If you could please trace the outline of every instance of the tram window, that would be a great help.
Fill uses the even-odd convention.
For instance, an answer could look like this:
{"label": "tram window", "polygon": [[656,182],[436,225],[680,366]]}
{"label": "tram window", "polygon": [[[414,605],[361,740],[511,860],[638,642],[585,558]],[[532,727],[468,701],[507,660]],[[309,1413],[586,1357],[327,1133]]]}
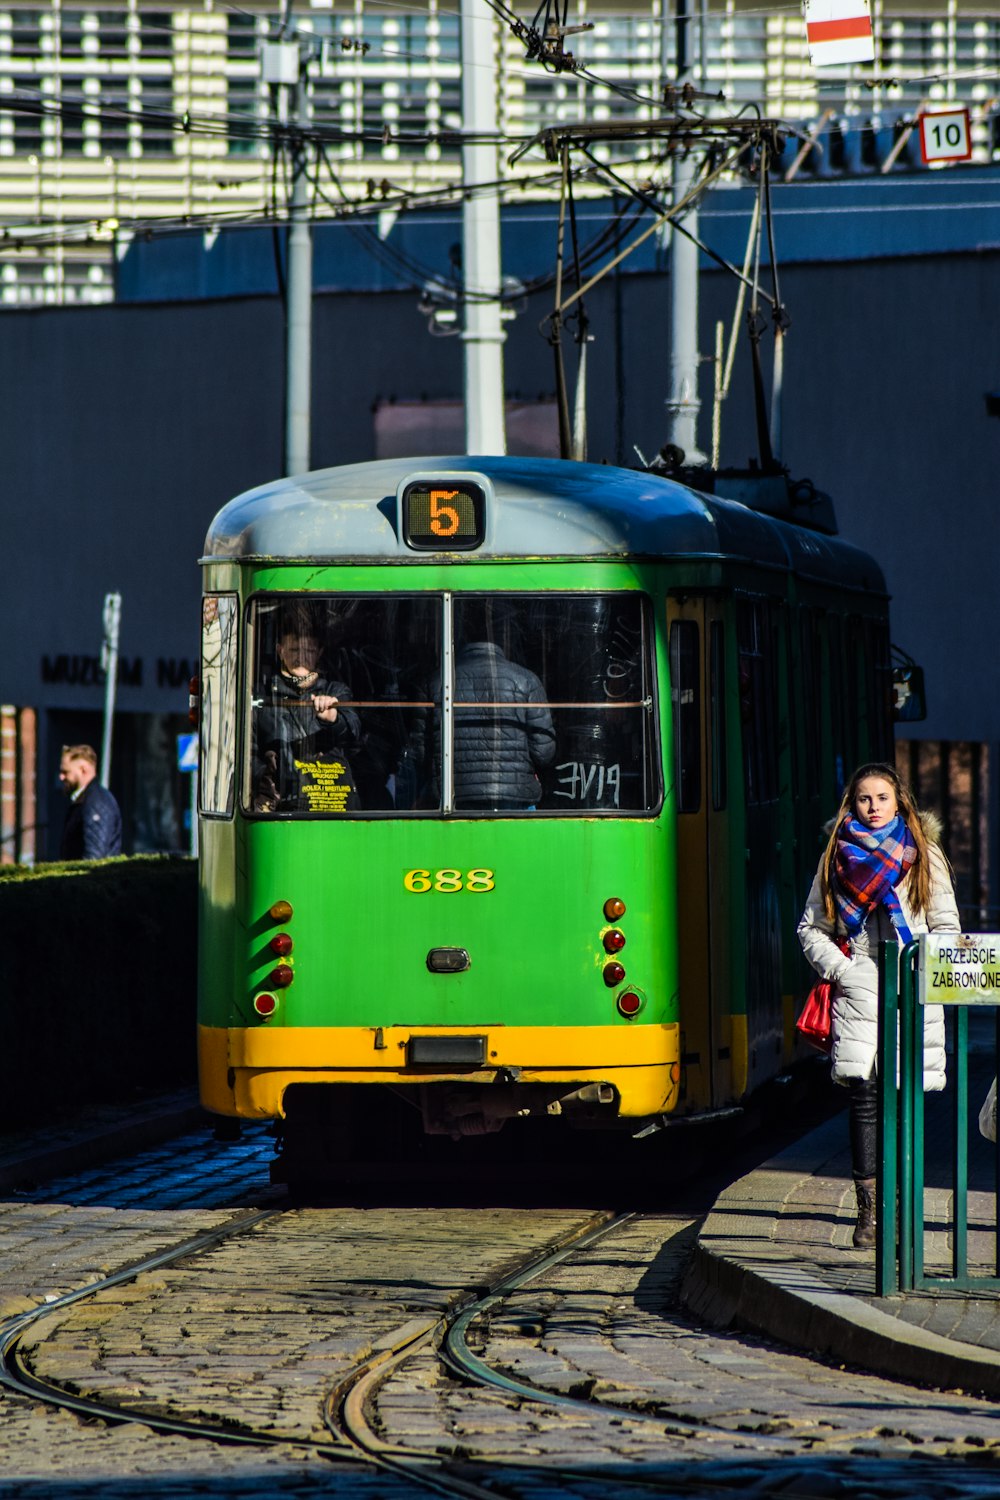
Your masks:
{"label": "tram window", "polygon": [[[259,815],[305,816],[576,813],[653,812],[660,801],[648,607],[639,595],[459,594],[259,597],[250,605],[252,675],[243,806]],[[445,696],[441,679],[451,662],[451,692]]]}
{"label": "tram window", "polygon": [[892,693],[889,637],[884,621],[869,619],[866,623],[866,649],[871,666],[868,677],[868,713],[869,753],[873,759],[885,759],[891,752],[891,713]]}
{"label": "tram window", "polygon": [[677,621],[670,628],[670,664],[677,799],[677,810],[682,813],[698,812],[701,804],[700,661],[698,624],[693,621]]}
{"label": "tram window", "polygon": [[777,717],[778,713],[777,668],[778,643],[772,610],[757,602],[740,604],[737,612],[740,680],[740,705],[743,734],[745,786],[748,805],[752,805],[775,801],[778,793]]}
{"label": "tram window", "polygon": [[822,671],[819,636],[814,612],[806,607],[801,612],[801,700],[804,717],[804,753],[806,794],[814,797],[820,793],[820,748],[823,742],[822,721],[821,677]]}
{"label": "tram window", "polygon": [[830,742],[834,753],[833,777],[838,791],[845,785],[850,772],[849,756],[846,755],[845,700],[840,617],[830,614],[827,618],[827,639],[829,666],[831,730]]}
{"label": "tram window", "polygon": [[455,595],[454,603],[455,683],[453,761],[455,810],[563,813],[648,812],[657,806],[660,794],[656,760],[648,609],[642,596],[632,593],[577,595],[547,593],[534,595]]}
{"label": "tram window", "polygon": [[861,759],[860,743],[861,721],[864,712],[867,692],[869,663],[864,650],[861,621],[855,617],[849,620],[846,635],[848,693],[846,698],[847,710],[848,760],[851,766],[857,765]]}
{"label": "tram window", "polygon": [[725,810],[727,802],[727,772],[725,642],[725,633],[723,621],[712,621],[710,627],[710,673],[712,806],[715,811]]}
{"label": "tram window", "polygon": [[236,755],[236,711],[238,602],[236,595],[209,595],[204,598],[202,617],[200,748],[200,811],[207,816],[232,816],[234,808],[234,790]]}
{"label": "tram window", "polygon": [[427,696],[435,672],[440,680],[440,599],[435,597],[290,595],[258,599],[252,604],[253,674],[244,803],[252,812],[307,816],[435,808],[428,779],[411,747],[422,716],[433,712],[439,700]]}

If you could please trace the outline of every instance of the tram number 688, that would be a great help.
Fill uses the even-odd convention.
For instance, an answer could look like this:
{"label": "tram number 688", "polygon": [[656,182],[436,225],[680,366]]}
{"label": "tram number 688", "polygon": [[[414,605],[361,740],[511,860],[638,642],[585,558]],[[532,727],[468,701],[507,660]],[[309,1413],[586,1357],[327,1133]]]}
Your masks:
{"label": "tram number 688", "polygon": [[425,869],[411,869],[404,873],[404,887],[410,893],[425,893],[431,891],[446,893],[454,893],[462,891],[485,892],[493,890],[495,884],[494,871],[489,869],[475,869],[465,872],[454,869],[443,869],[432,871]]}

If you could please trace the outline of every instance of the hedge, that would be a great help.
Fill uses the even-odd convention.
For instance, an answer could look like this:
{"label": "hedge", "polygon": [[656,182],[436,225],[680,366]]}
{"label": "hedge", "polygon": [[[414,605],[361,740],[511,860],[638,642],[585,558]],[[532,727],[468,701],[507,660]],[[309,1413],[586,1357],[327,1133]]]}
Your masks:
{"label": "hedge", "polygon": [[38,1123],[84,1106],[126,1102],[142,1094],[192,1085],[196,1078],[196,1011],[197,877],[195,861],[183,857],[139,856],[95,862],[0,867],[0,1011],[3,1027],[0,1129]]}

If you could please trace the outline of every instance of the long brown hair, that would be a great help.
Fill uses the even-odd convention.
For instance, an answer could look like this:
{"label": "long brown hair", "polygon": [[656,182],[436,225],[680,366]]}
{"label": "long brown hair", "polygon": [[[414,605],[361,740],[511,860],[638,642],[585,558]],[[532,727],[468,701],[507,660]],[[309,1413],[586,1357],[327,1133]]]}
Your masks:
{"label": "long brown hair", "polygon": [[909,903],[915,915],[927,909],[930,896],[930,872],[928,847],[919,812],[909,788],[892,765],[885,763],[868,763],[856,768],[846,787],[823,857],[821,886],[825,914],[830,921],[836,919],[832,887],[832,875],[839,833],[846,817],[855,816],[855,803],[860,783],[868,777],[883,779],[891,785],[896,796],[898,813],[903,817],[916,845],[917,856],[903,880]]}

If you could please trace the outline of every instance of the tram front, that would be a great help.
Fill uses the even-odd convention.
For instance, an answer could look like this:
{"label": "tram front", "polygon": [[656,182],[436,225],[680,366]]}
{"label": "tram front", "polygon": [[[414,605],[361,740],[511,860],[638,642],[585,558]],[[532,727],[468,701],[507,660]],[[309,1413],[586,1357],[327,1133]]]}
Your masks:
{"label": "tram front", "polygon": [[[381,471],[363,521],[380,531],[381,556],[343,532],[351,518],[321,496],[284,509],[285,535],[271,524],[266,558],[247,525],[221,527],[241,539],[237,557],[210,555],[204,613],[200,1046],[203,1103],[223,1115],[282,1116],[294,1099],[379,1083],[410,1093],[429,1133],[483,1134],[514,1116],[557,1114],[587,1121],[659,1115],[677,1103],[680,1068],[672,822],[663,769],[669,738],[657,569],[594,542],[593,508],[554,494],[541,463],[511,491],[506,460],[486,472],[399,476],[394,507],[379,504]],[[531,505],[559,505],[547,551],[526,557],[504,541]],[[339,523],[338,549],[316,537],[317,516]],[[334,487],[350,482],[371,465],[331,473]],[[302,555],[303,508],[317,555]]]}

